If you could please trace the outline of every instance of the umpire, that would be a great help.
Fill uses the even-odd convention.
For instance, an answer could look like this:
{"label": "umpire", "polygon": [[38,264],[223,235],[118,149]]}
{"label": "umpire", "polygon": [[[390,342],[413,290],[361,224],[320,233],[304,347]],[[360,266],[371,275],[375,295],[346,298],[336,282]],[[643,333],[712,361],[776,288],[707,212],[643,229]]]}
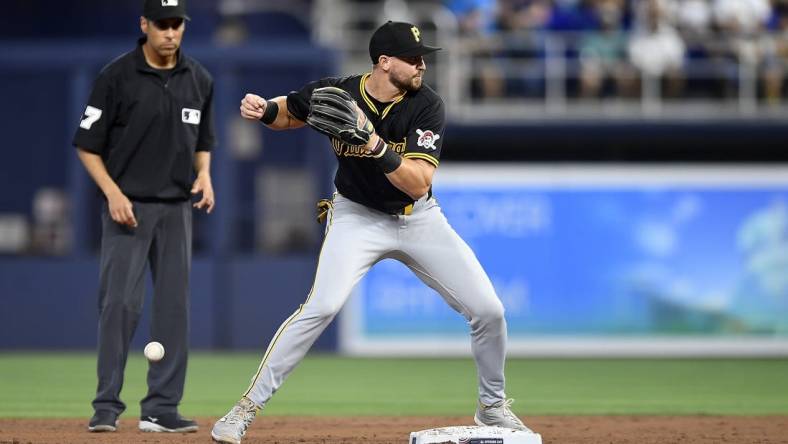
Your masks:
{"label": "umpire", "polygon": [[[95,82],[85,111],[73,141],[80,159],[106,199],[102,212],[99,303],[97,391],[92,404],[95,411],[88,428],[91,432],[111,432],[116,430],[118,416],[127,408],[119,398],[130,343],[139,320],[144,299],[146,266],[150,266],[154,289],[150,338],[163,344],[166,350],[165,359],[150,364],[147,377],[148,394],[141,402],[140,430],[152,432],[195,432],[198,424],[180,416],[176,410],[183,394],[187,362],[188,340],[189,280],[191,264],[192,206],[210,213],[215,205],[210,173],[210,152],[215,144],[212,107],[213,79],[197,61],[184,55],[179,48],[188,19],[184,0],[145,0],[139,26],[143,34],[135,49],[119,57],[103,68]],[[202,195],[196,203],[191,204],[191,194]]]}

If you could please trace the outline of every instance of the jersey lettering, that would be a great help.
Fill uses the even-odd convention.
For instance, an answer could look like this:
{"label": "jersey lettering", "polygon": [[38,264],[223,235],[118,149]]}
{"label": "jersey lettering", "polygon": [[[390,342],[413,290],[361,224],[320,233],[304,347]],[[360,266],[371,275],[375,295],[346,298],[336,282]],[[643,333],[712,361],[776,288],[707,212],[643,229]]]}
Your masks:
{"label": "jersey lettering", "polygon": [[99,120],[102,114],[102,110],[88,105],[84,113],[84,116],[80,123],[80,127],[86,130],[90,130],[93,124],[98,120]]}
{"label": "jersey lettering", "polygon": [[[363,146],[355,145],[349,145],[336,138],[331,137],[332,148],[337,156],[348,157],[371,157],[371,155]],[[402,142],[386,142],[388,149],[392,150],[401,156],[405,152],[406,140],[404,137]]]}
{"label": "jersey lettering", "polygon": [[397,154],[401,155],[405,152],[406,142],[407,139],[404,136],[402,142],[385,142],[387,143],[388,149],[390,149],[397,153]]}

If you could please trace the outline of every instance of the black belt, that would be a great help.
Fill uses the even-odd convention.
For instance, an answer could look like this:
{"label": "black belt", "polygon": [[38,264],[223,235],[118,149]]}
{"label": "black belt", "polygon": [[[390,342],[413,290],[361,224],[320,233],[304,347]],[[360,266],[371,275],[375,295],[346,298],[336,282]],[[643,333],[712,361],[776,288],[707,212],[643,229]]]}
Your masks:
{"label": "black belt", "polygon": [[[394,213],[396,215],[411,215],[413,211],[414,204],[418,202],[418,200],[415,202],[407,205]],[[430,188],[428,192],[427,198],[424,200],[428,200],[433,197],[432,196],[432,189]]]}

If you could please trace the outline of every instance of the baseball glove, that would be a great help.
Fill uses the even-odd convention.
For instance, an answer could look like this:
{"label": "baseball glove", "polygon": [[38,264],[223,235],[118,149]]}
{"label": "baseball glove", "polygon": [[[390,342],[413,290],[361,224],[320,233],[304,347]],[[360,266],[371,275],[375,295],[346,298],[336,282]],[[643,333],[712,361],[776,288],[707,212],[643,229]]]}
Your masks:
{"label": "baseball glove", "polygon": [[353,98],[345,90],[335,87],[322,87],[314,90],[310,100],[310,112],[305,123],[322,133],[336,138],[349,145],[366,145],[374,131],[374,127],[367,117],[359,110]]}

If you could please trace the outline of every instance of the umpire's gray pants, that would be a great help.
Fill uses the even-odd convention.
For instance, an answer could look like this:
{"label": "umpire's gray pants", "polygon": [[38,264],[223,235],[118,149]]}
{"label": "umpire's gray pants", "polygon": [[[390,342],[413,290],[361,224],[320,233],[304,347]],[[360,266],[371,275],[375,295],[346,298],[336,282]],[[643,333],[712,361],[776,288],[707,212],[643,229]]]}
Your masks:
{"label": "umpire's gray pants", "polygon": [[131,341],[143,309],[146,265],[150,265],[154,290],[150,334],[150,340],[161,342],[166,351],[164,360],[150,364],[147,377],[148,394],[141,402],[141,412],[143,416],[175,412],[182,397],[186,372],[188,343],[189,279],[191,265],[192,211],[190,201],[179,203],[152,203],[132,202],[138,225],[135,229],[118,224],[111,219],[105,203],[102,213],[102,240],[101,244],[98,340],[98,384],[96,397],[92,404],[95,410],[109,410],[120,414],[126,407],[120,398],[125,366]]}

